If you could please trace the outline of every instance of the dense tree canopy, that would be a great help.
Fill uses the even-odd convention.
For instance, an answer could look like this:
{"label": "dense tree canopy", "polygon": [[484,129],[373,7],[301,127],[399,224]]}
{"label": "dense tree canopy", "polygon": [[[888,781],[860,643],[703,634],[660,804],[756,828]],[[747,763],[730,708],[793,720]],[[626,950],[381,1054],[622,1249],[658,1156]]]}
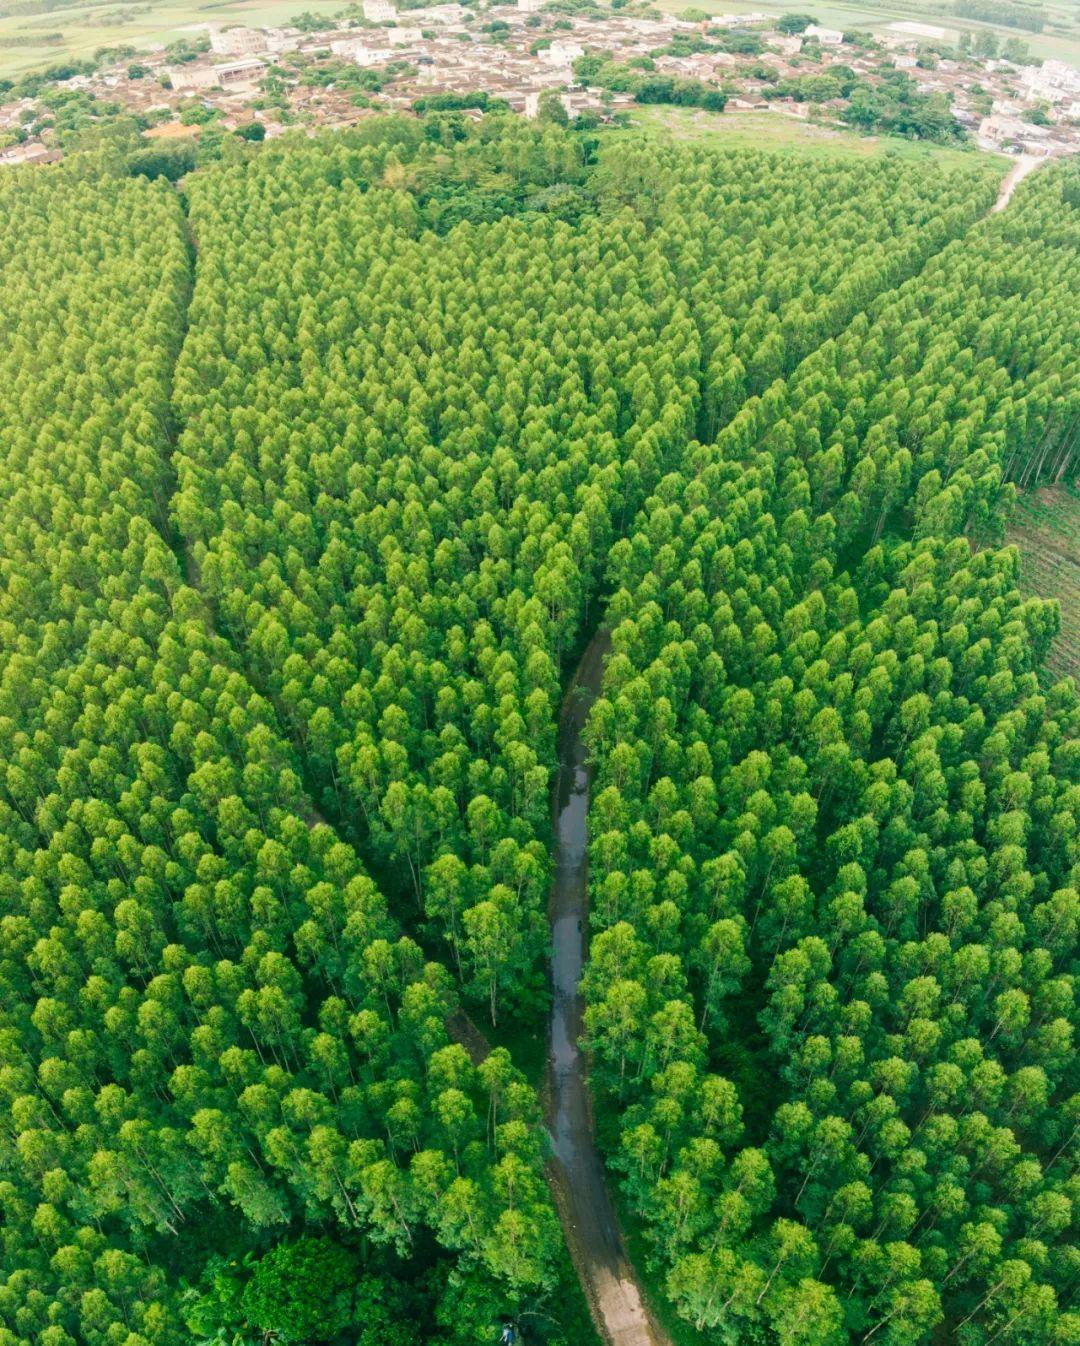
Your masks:
{"label": "dense tree canopy", "polygon": [[729,418],[711,443],[692,444],[611,553],[613,652],[588,731],[597,765],[590,860],[595,936],[586,981],[596,1080],[618,1106],[619,1134],[612,1158],[643,1217],[678,1310],[714,1340],[926,1342],[938,1328],[958,1342],[1067,1342],[1076,1338],[1078,1110],[1074,984],[1080,911],[1080,710],[1072,682],[1041,686],[1037,671],[1058,623],[1054,606],[1018,595],[1016,553],[976,547],[997,532],[1017,479],[1075,473],[1080,218],[1062,205],[1063,174],[1046,174],[1009,213],[974,229]]}
{"label": "dense tree canopy", "polygon": [[[810,176],[795,158],[591,144],[571,132],[490,116],[475,131],[392,121],[314,142],[246,148],[174,186],[98,157],[0,183],[0,1121],[0,1346],[164,1346],[221,1333],[414,1342],[399,1305],[423,1304],[424,1339],[445,1346],[481,1340],[499,1315],[544,1302],[532,1331],[574,1340],[559,1311],[567,1265],[544,1173],[538,1097],[505,1046],[472,1058],[458,1039],[469,1013],[498,1041],[544,1031],[551,784],[560,704],[579,648],[600,622],[613,630],[613,652],[587,734],[597,766],[590,824],[593,944],[585,982],[596,1085],[617,1125],[609,1157],[646,1227],[674,1305],[712,1341],[923,1343],[944,1323],[962,1346],[1075,1340],[1076,1148],[1077,718],[1075,688],[1038,680],[1057,613],[1017,594],[1015,556],[992,549],[1017,484],[1076,474],[1078,219],[1066,171],[1047,170],[988,224],[994,174],[893,160],[821,161]],[[314,1276],[328,1287],[321,1307],[288,1289]]]}

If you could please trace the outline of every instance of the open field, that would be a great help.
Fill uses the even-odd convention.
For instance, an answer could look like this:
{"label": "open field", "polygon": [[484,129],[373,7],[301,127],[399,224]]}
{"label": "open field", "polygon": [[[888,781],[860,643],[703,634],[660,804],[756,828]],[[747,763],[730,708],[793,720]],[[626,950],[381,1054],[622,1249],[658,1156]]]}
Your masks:
{"label": "open field", "polygon": [[778,112],[741,111],[718,113],[674,107],[649,106],[632,109],[635,129],[623,134],[632,135],[643,130],[681,141],[702,141],[739,148],[753,148],[775,152],[794,152],[819,157],[840,155],[859,158],[880,155],[933,161],[942,166],[971,166],[974,157],[994,165],[1003,177],[1010,162],[1005,156],[952,148],[886,136],[866,136],[794,118]]}
{"label": "open field", "polygon": [[[949,0],[882,0],[881,4],[847,3],[843,0],[826,0],[805,5],[794,5],[778,0],[694,0],[694,7],[710,13],[734,13],[754,11],[778,15],[796,9],[810,13],[822,24],[843,29],[860,29],[882,34],[894,20],[915,20],[958,29],[991,29],[1003,41],[1011,35],[1027,42],[1033,54],[1045,58],[1055,58],[1080,66],[1080,7],[1075,0],[1052,0],[1043,7],[1049,19],[1043,33],[1030,33],[1020,29],[958,17],[952,12]],[[688,0],[655,0],[658,8],[675,14],[686,7]]]}
{"label": "open field", "polygon": [[1042,488],[1020,497],[1007,540],[1019,548],[1021,555],[1021,586],[1027,592],[1058,600],[1061,608],[1061,629],[1046,663],[1052,673],[1080,678],[1080,494],[1075,487],[1058,486]]}
{"label": "open field", "polygon": [[[190,34],[190,28],[211,23],[245,23],[257,26],[285,25],[293,16],[306,11],[319,15],[331,15],[341,10],[346,0],[205,0],[158,0],[154,3],[125,4],[109,0],[101,3],[52,9],[48,13],[3,15],[0,19],[0,78],[55,63],[66,57],[87,59],[98,47],[128,45],[144,50],[156,44],[166,44]],[[49,34],[61,34],[61,41],[43,41]],[[7,6],[0,2],[0,13]]]}

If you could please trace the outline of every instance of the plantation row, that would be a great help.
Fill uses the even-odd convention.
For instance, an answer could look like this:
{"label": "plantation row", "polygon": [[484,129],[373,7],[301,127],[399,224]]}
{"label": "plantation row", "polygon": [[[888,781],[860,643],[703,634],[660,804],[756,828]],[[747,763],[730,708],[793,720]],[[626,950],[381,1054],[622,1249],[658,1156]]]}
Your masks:
{"label": "plantation row", "polygon": [[[179,201],[167,188],[114,181],[91,183],[19,182],[6,217],[4,298],[13,339],[4,426],[7,520],[3,689],[3,1098],[3,1331],[12,1343],[190,1341],[179,1305],[180,1273],[195,1281],[209,1250],[236,1251],[309,1224],[356,1226],[401,1259],[428,1237],[468,1256],[478,1287],[494,1281],[505,1295],[552,1279],[557,1228],[540,1172],[535,1098],[501,1051],[476,1070],[445,1024],[457,1001],[451,976],[406,936],[350,847],[317,819],[301,780],[305,768],[186,579],[170,538],[169,384],[188,281]],[[495,840],[493,867],[520,882],[520,862]],[[49,358],[49,397],[30,396],[37,356]],[[436,1298],[453,1263],[435,1263]]]}
{"label": "plantation row", "polygon": [[[942,1314],[972,1342],[1060,1340],[1070,1282],[1071,962],[1075,957],[1075,702],[1069,687],[1041,693],[1034,672],[1056,625],[1051,609],[1016,598],[1012,558],[958,540],[992,535],[1010,501],[1005,475],[1069,472],[1076,419],[1076,225],[1051,171],[987,226],[994,175],[871,159],[804,174],[796,160],[690,150],[603,150],[593,165],[574,136],[488,121],[451,152],[376,133],[276,148],[190,176],[183,191],[77,162],[0,186],[0,498],[5,533],[0,586],[0,1026],[0,1346],[136,1346],[284,1331],[266,1304],[285,1244],[324,1269],[280,1278],[310,1288],[347,1248],[342,1294],[362,1275],[371,1344],[486,1340],[504,1314],[528,1310],[538,1340],[575,1340],[535,1093],[501,1047],[476,1066],[454,1037],[463,1004],[495,1037],[544,1031],[551,784],[559,706],[578,648],[602,618],[616,647],[589,731],[598,764],[591,828],[594,942],[587,983],[597,1084],[625,1115],[611,1155],[651,1230],[675,1305],[716,1339],[925,1341]],[[461,202],[531,178],[537,189],[568,177],[591,203],[574,225],[532,211],[434,234],[427,202],[443,180]]]}
{"label": "plantation row", "polygon": [[587,734],[598,766],[590,818],[593,946],[586,976],[588,1034],[599,1084],[619,1119],[612,1155],[681,1313],[716,1340],[923,1342],[942,1327],[957,1342],[1070,1342],[1076,1334],[1078,1087],[1074,982],[1080,915],[1080,707],[1071,681],[1043,690],[1036,673],[1057,625],[1056,609],[1018,595],[1016,553],[972,548],[1000,526],[1011,462],[1070,454],[1079,410],[1080,215],[1063,203],[1061,172],[1038,177],[1006,215],[979,226],[733,417],[711,445],[692,445],[612,552],[613,652]]}

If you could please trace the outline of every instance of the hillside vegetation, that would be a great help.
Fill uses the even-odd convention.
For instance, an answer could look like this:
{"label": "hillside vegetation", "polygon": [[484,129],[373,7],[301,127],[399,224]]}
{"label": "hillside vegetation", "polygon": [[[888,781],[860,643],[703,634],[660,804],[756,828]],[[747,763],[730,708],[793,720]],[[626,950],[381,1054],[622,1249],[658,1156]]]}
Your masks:
{"label": "hillside vegetation", "polygon": [[594,760],[588,1037],[613,1174],[641,1220],[672,1306],[711,1343],[1067,1343],[1076,1339],[1078,1090],[1073,988],[1080,924],[1076,686],[1039,678],[1058,610],[1018,592],[1017,553],[967,541],[1002,538],[1018,480],[1077,475],[1080,219],[1067,168],[1041,172],[990,222],[994,170],[889,159],[823,159],[612,144],[494,116],[442,144],[393,119],[336,137],[245,150],[172,186],[89,156],[0,183],[0,630],[0,1346],[163,1346],[193,1341],[462,1346],[495,1339],[508,1318],[531,1340],[578,1346],[587,1331],[543,1169],[548,1146],[536,1093],[505,1046],[476,1063],[460,1038],[513,1042],[545,1033],[552,784],[560,707],[578,651],[601,625],[614,649],[586,732]]}

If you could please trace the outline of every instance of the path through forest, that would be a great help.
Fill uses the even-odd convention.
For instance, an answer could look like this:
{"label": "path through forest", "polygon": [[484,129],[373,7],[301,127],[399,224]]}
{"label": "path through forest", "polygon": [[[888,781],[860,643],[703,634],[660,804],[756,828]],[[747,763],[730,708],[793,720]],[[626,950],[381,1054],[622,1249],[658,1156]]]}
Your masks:
{"label": "path through forest", "polygon": [[554,878],[551,903],[553,1000],[550,1025],[547,1109],[553,1147],[550,1175],[568,1245],[599,1332],[613,1346],[668,1346],[668,1340],[652,1319],[623,1245],[600,1157],[596,1151],[586,1061],[577,1044],[582,1031],[583,1000],[579,986],[585,957],[587,920],[587,818],[590,773],[581,734],[589,711],[599,691],[604,657],[610,647],[610,634],[602,629],[594,636],[581,661],[565,703],[559,734],[559,769],[554,808]]}
{"label": "path through forest", "polygon": [[1027,176],[1038,166],[1047,161],[1042,157],[1026,154],[1022,154],[1010,169],[1002,183],[999,195],[990,213],[997,213],[1003,211],[1008,204],[1017,186]]}

